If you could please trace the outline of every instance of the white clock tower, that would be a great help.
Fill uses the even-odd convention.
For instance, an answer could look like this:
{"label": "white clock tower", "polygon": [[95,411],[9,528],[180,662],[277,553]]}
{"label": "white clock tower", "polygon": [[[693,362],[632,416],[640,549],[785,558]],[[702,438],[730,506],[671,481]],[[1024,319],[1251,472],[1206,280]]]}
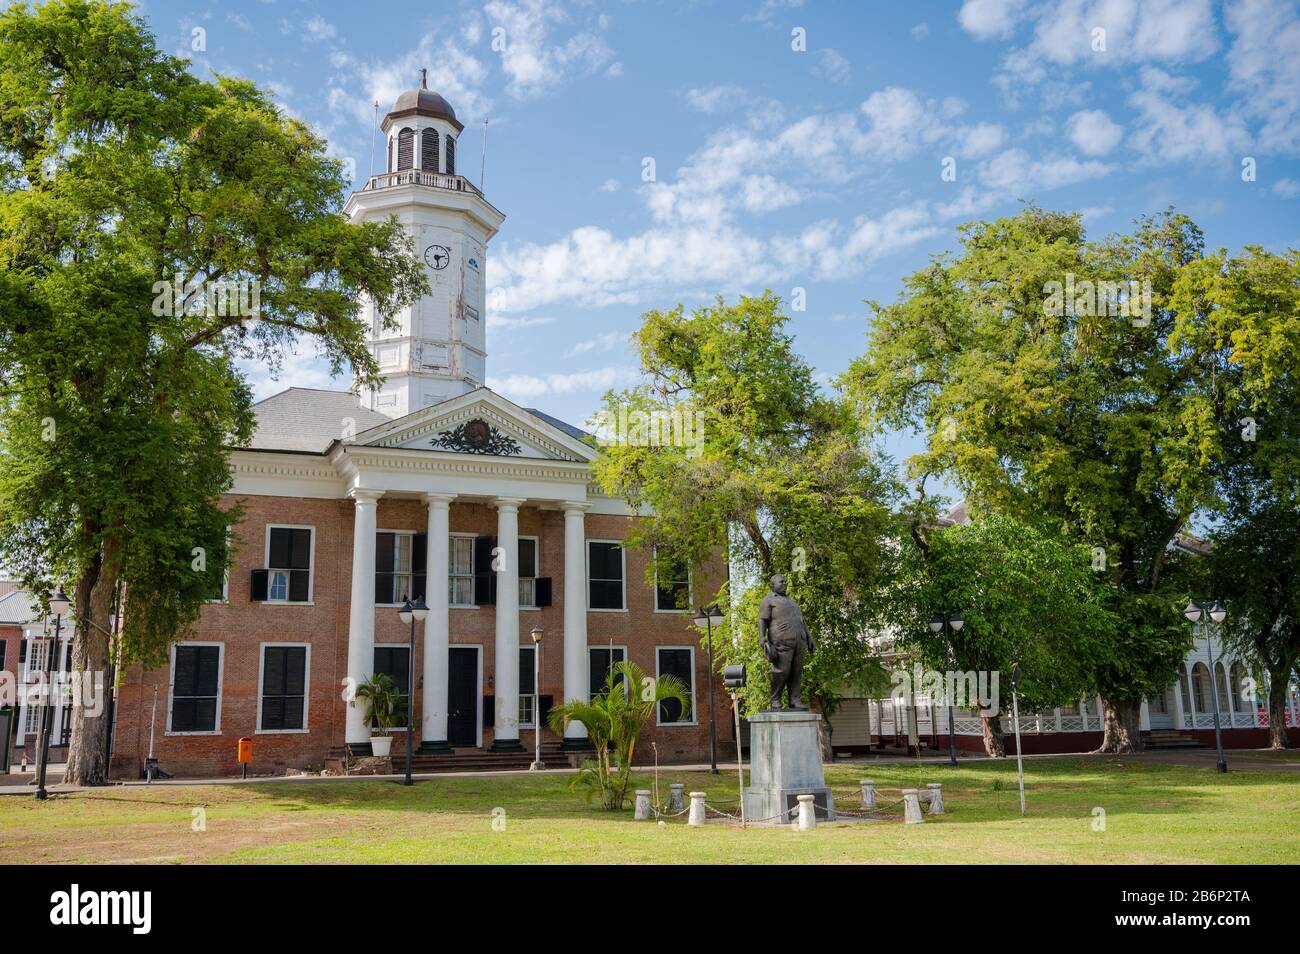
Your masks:
{"label": "white clock tower", "polygon": [[343,210],[355,222],[381,220],[395,214],[412,238],[429,276],[430,293],[392,316],[400,328],[387,330],[371,301],[362,306],[362,319],[370,329],[369,346],[386,380],[380,390],[361,393],[362,406],[395,418],[480,387],[485,382],[485,256],[487,242],[496,234],[505,216],[484,199],[482,191],[456,172],[458,138],[463,128],[445,98],[427,88],[423,69],[420,89],[402,92],[380,126],[385,138],[386,171],[369,179],[363,188],[350,196]]}

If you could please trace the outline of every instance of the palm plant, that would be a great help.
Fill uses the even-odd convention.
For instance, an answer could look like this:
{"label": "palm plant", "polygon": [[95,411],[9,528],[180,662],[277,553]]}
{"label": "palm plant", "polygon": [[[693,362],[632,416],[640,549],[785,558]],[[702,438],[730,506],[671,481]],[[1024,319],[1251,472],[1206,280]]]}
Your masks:
{"label": "palm plant", "polygon": [[586,760],[571,785],[587,787],[589,799],[599,791],[605,808],[615,810],[622,809],[631,779],[631,766],[637,741],[657,706],[666,701],[675,700],[685,709],[690,705],[689,690],[684,681],[672,674],[651,678],[637,665],[627,660],[615,664],[608,673],[602,691],[588,702],[573,700],[552,709],[548,721],[553,732],[560,736],[573,721],[582,722],[596,751],[596,760]]}
{"label": "palm plant", "polygon": [[401,691],[388,674],[377,673],[356,687],[355,698],[364,701],[369,711],[368,720],[373,722],[378,732],[382,733],[397,724],[404,715],[404,699]]}

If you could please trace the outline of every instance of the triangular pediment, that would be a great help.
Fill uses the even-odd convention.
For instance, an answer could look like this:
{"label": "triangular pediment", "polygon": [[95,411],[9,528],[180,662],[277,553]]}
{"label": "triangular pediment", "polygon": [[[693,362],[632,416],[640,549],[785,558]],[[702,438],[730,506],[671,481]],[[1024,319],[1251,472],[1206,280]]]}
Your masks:
{"label": "triangular pediment", "polygon": [[531,459],[588,462],[596,457],[595,449],[573,435],[488,389],[481,388],[358,433],[354,439],[342,442],[349,446],[422,450],[434,453],[468,454],[511,459]]}

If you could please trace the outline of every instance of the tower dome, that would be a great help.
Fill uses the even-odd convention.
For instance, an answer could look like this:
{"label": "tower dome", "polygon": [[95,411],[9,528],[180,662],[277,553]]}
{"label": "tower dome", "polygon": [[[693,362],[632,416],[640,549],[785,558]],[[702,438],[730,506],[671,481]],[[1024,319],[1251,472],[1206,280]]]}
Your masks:
{"label": "tower dome", "polygon": [[397,98],[392,109],[385,118],[384,124],[385,128],[394,120],[416,117],[444,120],[456,128],[457,133],[463,130],[463,124],[459,122],[451,105],[437,92],[427,88],[427,71],[421,69],[421,88],[402,92]]}

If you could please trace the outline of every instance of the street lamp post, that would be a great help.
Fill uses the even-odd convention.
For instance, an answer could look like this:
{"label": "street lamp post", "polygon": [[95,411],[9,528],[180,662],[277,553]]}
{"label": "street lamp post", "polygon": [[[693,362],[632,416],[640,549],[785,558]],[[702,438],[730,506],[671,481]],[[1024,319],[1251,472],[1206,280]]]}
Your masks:
{"label": "street lamp post", "polygon": [[415,601],[406,600],[399,611],[399,619],[410,627],[408,667],[407,730],[404,785],[413,785],[412,762],[414,746],[413,717],[415,680],[414,681],[415,659],[416,622],[423,623],[427,617],[429,610],[422,597],[418,595]]}
{"label": "street lamp post", "polygon": [[1227,614],[1226,609],[1221,602],[1216,600],[1213,605],[1199,604],[1192,599],[1184,610],[1184,615],[1193,625],[1194,631],[1199,624],[1206,636],[1211,688],[1212,707],[1217,751],[1217,772],[1226,773],[1227,769],[1221,738],[1220,717],[1217,693],[1217,677],[1211,635],[1209,625],[1210,621],[1221,626]]}
{"label": "street lamp post", "polygon": [[[964,625],[964,620],[959,613],[954,612],[946,617],[937,613],[932,619],[929,624],[931,631],[937,634],[946,627],[953,633],[959,632]],[[954,702],[950,694],[948,700],[948,718],[950,763],[953,767],[957,765],[957,753],[955,737],[955,721]],[[948,655],[950,668],[955,665],[951,636],[948,640]],[[946,681],[946,689],[951,688],[955,693],[955,681],[949,686]]]}
{"label": "street lamp post", "polygon": [[540,770],[545,768],[540,753],[540,734],[541,726],[540,703],[540,655],[544,629],[535,625],[530,632],[534,645],[534,681],[533,717],[535,732],[535,758],[529,770]]}
{"label": "street lamp post", "polygon": [[49,600],[50,611],[55,614],[55,631],[47,653],[44,691],[45,695],[40,716],[36,800],[45,800],[48,794],[45,787],[53,716],[53,696],[52,677],[55,657],[59,650],[62,617],[70,611],[70,603],[61,586]]}
{"label": "street lamp post", "polygon": [[717,742],[714,697],[714,662],[711,631],[713,619],[722,619],[722,613],[715,603],[700,609],[692,622],[699,628],[705,628],[707,633],[709,728],[711,767],[712,774],[718,774],[717,759]]}

